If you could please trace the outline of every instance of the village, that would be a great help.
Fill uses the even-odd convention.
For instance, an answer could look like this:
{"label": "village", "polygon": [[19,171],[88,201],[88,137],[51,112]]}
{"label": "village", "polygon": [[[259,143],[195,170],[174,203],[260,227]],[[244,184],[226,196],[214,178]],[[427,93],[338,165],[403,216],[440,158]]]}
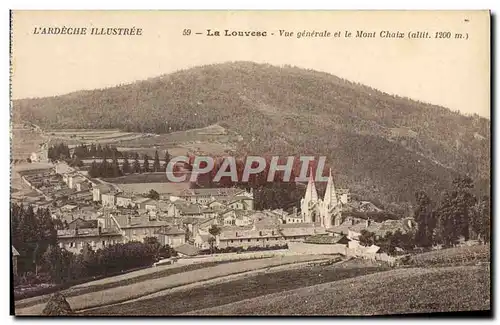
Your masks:
{"label": "village", "polygon": [[[120,184],[115,184],[91,177],[87,171],[71,167],[65,162],[58,162],[48,169],[31,169],[19,171],[22,181],[39,195],[34,197],[24,196],[17,199],[14,192],[12,201],[32,205],[36,208],[48,208],[52,218],[62,224],[62,229],[57,229],[57,240],[59,247],[78,255],[86,245],[96,251],[119,243],[142,242],[147,238],[155,237],[161,245],[168,245],[181,257],[191,257],[209,253],[214,253],[287,249],[290,253],[311,254],[343,253],[355,256],[360,255],[374,259],[382,259],[394,262],[394,258],[386,254],[378,254],[380,247],[373,244],[367,247],[360,244],[360,237],[363,232],[368,232],[380,238],[396,232],[407,233],[417,226],[412,218],[370,220],[367,213],[376,213],[382,210],[368,201],[352,201],[349,189],[336,189],[331,169],[323,199],[319,198],[311,172],[299,209],[255,210],[254,205],[254,195],[252,190],[234,187],[224,188],[191,188],[187,186],[173,188],[169,193],[159,193],[152,189],[140,193]],[[47,158],[43,147],[39,153],[33,153],[31,157],[33,164]],[[151,189],[159,183],[151,183]]]}

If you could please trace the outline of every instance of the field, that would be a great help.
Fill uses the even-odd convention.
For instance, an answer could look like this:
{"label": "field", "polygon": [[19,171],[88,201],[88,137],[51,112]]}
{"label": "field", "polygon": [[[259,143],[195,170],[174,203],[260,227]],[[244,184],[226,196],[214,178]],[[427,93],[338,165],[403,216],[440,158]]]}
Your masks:
{"label": "field", "polygon": [[[170,275],[164,277],[151,279],[98,291],[93,291],[66,298],[73,309],[74,310],[81,310],[109,305],[127,301],[165,290],[181,286],[231,275],[259,270],[282,265],[305,262],[324,259],[329,257],[321,256],[281,256],[272,258],[249,260],[229,263]],[[44,307],[43,302],[35,305],[24,308],[16,308],[16,315],[39,315]],[[22,300],[18,305],[23,304]]]}
{"label": "field", "polygon": [[177,194],[181,192],[186,189],[189,189],[189,183],[185,182],[181,183],[163,182],[165,183],[146,183],[124,184],[118,184],[118,187],[125,192],[139,194],[148,193],[151,189],[154,190],[160,194]]}
{"label": "field", "polygon": [[186,155],[187,152],[198,153],[223,154],[233,150],[235,147],[233,143],[239,139],[237,135],[228,135],[225,129],[217,125],[213,125],[204,128],[194,129],[183,131],[174,132],[167,134],[153,134],[129,132],[123,132],[117,129],[72,129],[50,130],[45,132],[50,138],[51,144],[63,142],[71,146],[82,144],[92,144],[111,145],[116,146],[119,151],[128,152],[137,152],[140,154],[147,154],[152,157],[157,149],[162,159],[166,149],[173,156],[177,156]]}
{"label": "field", "polygon": [[490,262],[490,246],[488,245],[469,246],[465,246],[433,251],[415,255],[411,257],[408,263],[414,266],[432,266],[455,265],[461,265],[479,262]]}
{"label": "field", "polygon": [[316,285],[240,301],[212,308],[199,310],[187,314],[192,315],[371,315],[461,311],[482,310],[490,310],[490,271],[488,266],[460,266],[456,267],[430,268],[415,268],[399,269],[362,276],[339,281]]}
{"label": "field", "polygon": [[83,143],[91,144],[89,143],[112,144],[125,140],[129,140],[144,137],[145,135],[139,133],[127,132],[122,132],[116,129],[95,130],[89,129],[63,129],[61,130],[49,130],[45,132],[51,139],[51,143],[58,143],[63,142],[69,145],[75,145]]}
{"label": "field", "polygon": [[230,281],[225,281],[211,285],[199,286],[188,291],[174,292],[163,296],[95,309],[83,313],[83,315],[139,315],[143,316],[150,315],[173,315],[226,304],[246,299],[297,288],[344,279],[387,270],[387,266],[367,265],[358,265],[355,260],[340,265],[324,266],[305,266],[272,272],[267,272],[248,276]]}
{"label": "field", "polygon": [[40,145],[46,141],[45,137],[41,133],[36,130],[29,128],[23,127],[18,125],[14,125],[11,130],[11,138],[12,154],[11,159],[16,160],[20,159],[24,160],[30,157],[31,153],[39,151]]}

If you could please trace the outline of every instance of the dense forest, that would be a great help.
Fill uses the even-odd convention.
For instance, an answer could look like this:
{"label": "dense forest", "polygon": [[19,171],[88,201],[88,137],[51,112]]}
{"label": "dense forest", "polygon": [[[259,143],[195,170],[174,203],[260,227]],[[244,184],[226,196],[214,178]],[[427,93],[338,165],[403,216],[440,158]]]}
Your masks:
{"label": "dense forest", "polygon": [[13,120],[30,121],[45,128],[118,128],[129,131],[168,132],[206,126],[217,123],[231,132],[241,135],[243,140],[237,143],[237,155],[325,155],[342,187],[347,187],[368,200],[378,200],[387,206],[412,201],[415,190],[422,189],[432,196],[439,196],[457,175],[467,175],[475,180],[478,193],[489,193],[490,165],[490,120],[476,116],[465,116],[445,108],[387,94],[363,85],[351,82],[326,73],[286,66],[282,67],[246,62],[235,62],[198,67],[131,84],[105,89],[77,92],[62,96],[14,101]]}

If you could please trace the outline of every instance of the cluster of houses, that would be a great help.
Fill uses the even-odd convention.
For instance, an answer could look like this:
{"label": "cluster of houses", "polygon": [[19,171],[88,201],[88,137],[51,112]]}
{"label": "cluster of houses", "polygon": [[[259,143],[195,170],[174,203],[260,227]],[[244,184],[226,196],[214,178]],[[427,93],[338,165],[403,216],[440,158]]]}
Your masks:
{"label": "cluster of houses", "polygon": [[[28,175],[23,175],[23,179],[39,190],[67,191],[63,204],[50,204],[52,216],[65,221],[66,229],[57,230],[59,246],[78,254],[85,245],[90,245],[94,249],[101,249],[110,245],[135,241],[143,241],[148,237],[156,237],[161,244],[171,246],[181,254],[192,255],[213,245],[221,249],[226,248],[271,247],[282,246],[292,241],[306,242],[316,238],[323,243],[344,244],[358,239],[363,229],[373,232],[378,236],[397,230],[408,231],[415,225],[411,219],[376,221],[348,214],[353,208],[348,190],[336,190],[330,174],[324,199],[318,199],[314,182],[311,178],[301,203],[301,211],[267,210],[255,211],[253,191],[237,188],[202,188],[186,189],[153,199],[146,196],[124,192],[116,185],[90,179],[83,173],[76,171],[64,164],[58,164],[55,171],[34,172]],[[377,210],[368,202],[357,202],[358,208]],[[214,224],[219,228],[219,233],[213,237],[209,230]],[[54,200],[57,196],[49,191],[46,197]]]}

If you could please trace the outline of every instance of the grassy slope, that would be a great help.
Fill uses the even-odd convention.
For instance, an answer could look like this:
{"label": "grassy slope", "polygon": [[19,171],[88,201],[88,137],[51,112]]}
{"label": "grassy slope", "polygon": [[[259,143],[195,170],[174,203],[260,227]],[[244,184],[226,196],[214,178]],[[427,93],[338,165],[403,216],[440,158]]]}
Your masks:
{"label": "grassy slope", "polygon": [[149,299],[96,309],[83,313],[85,315],[171,315],[227,304],[232,302],[311,285],[344,279],[381,271],[389,269],[383,266],[364,266],[352,265],[348,262],[343,265],[323,267],[317,266],[305,267],[255,275],[231,281],[196,288],[186,291],[177,292]]}
{"label": "grassy slope", "polygon": [[[338,185],[349,187],[367,199],[386,203],[412,200],[416,190],[424,189],[435,195],[446,187],[456,170],[489,179],[489,158],[490,120],[462,116],[443,108],[392,96],[361,85],[352,83],[325,73],[289,67],[276,67],[243,62],[199,67],[128,85],[100,90],[78,92],[58,97],[22,100],[14,102],[14,116],[32,121],[45,127],[124,127],[137,124],[150,124],[159,121],[175,122],[182,128],[202,127],[217,123],[244,136],[238,148],[240,153],[261,154],[266,153],[290,155],[307,154],[328,155],[327,163],[334,169]],[[403,135],[391,136],[391,128],[407,127],[418,133],[416,139]],[[473,138],[476,132],[486,137],[483,141]]]}
{"label": "grassy slope", "polygon": [[490,262],[490,245],[477,245],[479,246],[463,247],[457,247],[440,250],[432,251],[411,256],[408,264],[419,267],[432,266],[459,265],[472,264],[479,262]]}
{"label": "grassy slope", "polygon": [[432,312],[490,310],[490,276],[489,267],[479,266],[458,266],[456,267],[434,268],[425,269],[421,268],[398,269],[330,283],[322,284],[242,301],[209,309],[201,310],[190,314],[203,315],[369,315]]}
{"label": "grassy slope", "polygon": [[[97,291],[93,291],[69,297],[67,299],[73,310],[81,310],[109,305],[127,301],[175,287],[225,276],[247,272],[282,265],[320,260],[324,259],[329,257],[318,255],[313,256],[283,256],[260,259],[254,259],[229,263],[170,275],[165,277],[152,279]],[[38,315],[43,308],[44,304],[39,304],[15,310],[17,315]]]}

